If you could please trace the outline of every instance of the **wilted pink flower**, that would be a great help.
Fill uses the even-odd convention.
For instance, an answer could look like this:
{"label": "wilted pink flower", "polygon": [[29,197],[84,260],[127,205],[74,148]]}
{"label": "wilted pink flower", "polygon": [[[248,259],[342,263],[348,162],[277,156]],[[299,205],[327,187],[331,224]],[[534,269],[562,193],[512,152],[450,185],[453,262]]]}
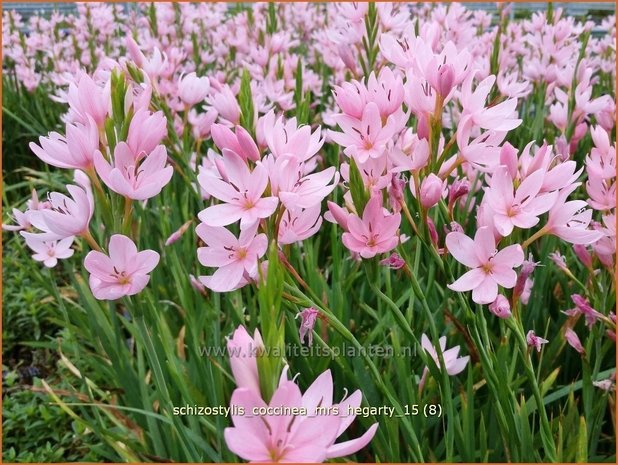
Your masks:
{"label": "wilted pink flower", "polygon": [[553,252],[549,254],[550,259],[563,271],[567,272],[569,271],[566,262],[566,258],[563,256],[558,253],[560,252]]}
{"label": "wilted pink flower", "polygon": [[322,223],[321,210],[321,204],[304,209],[298,209],[292,210],[286,209],[281,219],[278,232],[278,242],[281,244],[290,244],[304,240],[312,236],[318,232]]}
{"label": "wilted pink flower", "polygon": [[524,179],[514,193],[513,179],[505,166],[499,166],[492,176],[490,188],[486,191],[485,198],[494,213],[494,225],[502,236],[508,236],[512,231],[514,226],[526,229],[531,228],[539,222],[539,216],[548,211],[556,200],[558,194],[555,192],[539,194],[544,179],[545,171],[540,169]]}
{"label": "wilted pink flower", "polygon": [[383,266],[386,266],[392,269],[402,269],[405,265],[405,261],[400,255],[396,253],[392,253],[389,257],[380,261],[379,264]]}
{"label": "wilted pink flower", "polygon": [[311,347],[313,340],[313,329],[319,314],[318,310],[312,307],[304,309],[296,315],[296,318],[301,317],[301,322],[299,332],[300,341],[304,342],[306,335],[307,337],[307,344]]}
{"label": "wilted pink flower", "polygon": [[[336,439],[347,429],[354,419],[356,415],[348,415],[348,409],[354,409],[360,405],[362,398],[360,391],[356,391],[339,404],[333,404],[333,382],[329,369],[315,380],[303,395],[296,384],[283,378],[268,405],[272,409],[279,409],[281,414],[261,415],[231,415],[234,427],[226,428],[224,434],[227,445],[231,451],[246,460],[258,462],[318,462],[355,453],[369,443],[375,434],[378,424],[372,425],[365,434],[358,438],[335,444]],[[240,387],[232,393],[231,405],[243,408],[245,412],[253,412],[255,408],[264,409],[268,406],[255,390]],[[324,414],[317,410],[318,407],[325,408],[327,412],[338,410],[339,414],[331,413]],[[292,414],[294,407],[297,411],[306,408],[307,414]]]}
{"label": "wilted pink flower", "polygon": [[260,393],[260,387],[257,363],[257,357],[264,347],[261,335],[258,329],[255,329],[253,339],[249,334],[244,326],[240,325],[234,332],[231,338],[227,338],[227,347],[230,364],[237,388],[245,388],[253,391],[259,395]]}
{"label": "wilted pink flower", "polygon": [[498,285],[508,289],[512,288],[516,285],[517,275],[513,268],[521,265],[524,259],[524,252],[519,244],[508,246],[497,252],[494,237],[490,227],[481,227],[477,231],[473,240],[461,232],[451,232],[446,237],[446,245],[448,250],[457,261],[472,269],[463,275],[453,283],[446,286],[455,291],[462,292],[472,290],[472,298],[474,302],[481,304],[488,304],[494,301],[498,295]]}
{"label": "wilted pink flower", "polygon": [[523,261],[521,270],[517,278],[517,281],[513,291],[513,295],[517,298],[523,295],[526,288],[526,284],[531,281],[529,278],[533,271],[539,264],[539,262],[535,262],[532,254],[529,254],[528,259]]}
{"label": "wilted pink flower", "polygon": [[36,261],[42,262],[46,267],[51,268],[55,267],[59,259],[65,259],[71,257],[75,251],[71,247],[74,240],[73,236],[68,237],[59,241],[55,240],[46,240],[36,236],[37,235],[31,235],[25,238],[26,243],[31,250],[35,252],[31,257]]}
{"label": "wilted pink flower", "polygon": [[167,149],[162,145],[155,147],[153,151],[140,161],[137,161],[127,143],[121,141],[114,149],[114,165],[110,164],[98,150],[95,155],[95,167],[103,182],[113,191],[125,197],[135,200],[146,200],[159,194],[163,188],[169,183],[173,174],[173,167],[167,164]]}
{"label": "wilted pink flower", "polygon": [[277,209],[278,200],[275,196],[261,198],[268,184],[268,171],[259,161],[252,172],[240,156],[229,150],[223,150],[223,164],[226,180],[220,179],[208,172],[204,172],[198,176],[198,181],[206,193],[225,203],[208,207],[198,214],[201,221],[210,226],[225,226],[240,220],[241,229],[256,223],[259,219],[268,217]]}
{"label": "wilted pink flower", "polygon": [[93,167],[93,163],[94,153],[99,149],[99,131],[93,119],[88,116],[85,124],[77,123],[66,125],[66,136],[63,136],[56,132],[52,132],[46,137],[39,137],[39,142],[40,146],[31,141],[29,146],[35,155],[47,164],[61,168],[80,169],[87,170]]}
{"label": "wilted pink flower", "polygon": [[582,355],[585,351],[578,336],[571,328],[566,328],[564,335],[565,339],[569,345]]}
{"label": "wilted pink flower", "polygon": [[84,261],[84,266],[90,274],[89,284],[95,298],[102,300],[114,300],[124,296],[134,295],[142,291],[148,283],[150,278],[149,274],[158,264],[160,257],[158,253],[152,250],[146,250],[139,252],[134,242],[124,235],[114,234],[109,241],[109,256],[97,251],[90,251]]}
{"label": "wilted pink flower", "polygon": [[511,316],[511,309],[510,304],[507,298],[503,294],[498,294],[497,298],[489,305],[489,310],[495,315],[500,318],[507,318]]}
{"label": "wilted pink flower", "polygon": [[530,347],[534,347],[537,351],[538,352],[540,352],[542,348],[542,345],[548,342],[550,342],[549,341],[536,335],[534,331],[535,330],[531,330],[527,333],[526,340],[527,342]]}
{"label": "wilted pink flower", "polygon": [[575,304],[575,308],[562,312],[571,317],[576,317],[579,315],[584,315],[586,322],[586,324],[590,329],[598,319],[603,317],[603,314],[592,308],[588,300],[584,297],[578,294],[573,294],[571,298]]}
{"label": "wilted pink flower", "polygon": [[50,193],[48,196],[50,207],[46,209],[30,212],[30,220],[33,226],[42,231],[41,238],[50,239],[62,239],[74,236],[79,236],[88,233],[88,226],[93,214],[94,206],[94,200],[91,193],[76,185],[68,185],[67,189],[71,197],[55,192]]}
{"label": "wilted pink flower", "polygon": [[468,194],[470,190],[470,184],[468,180],[464,178],[465,179],[455,179],[449,187],[448,194],[448,198],[449,206],[451,206],[460,198]]}
{"label": "wilted pink flower", "polygon": [[397,246],[399,239],[397,233],[401,220],[401,216],[399,213],[386,215],[384,213],[380,196],[374,196],[369,201],[364,208],[362,219],[355,215],[350,215],[347,220],[347,223],[349,231],[343,234],[342,239],[345,246],[352,251],[358,253],[364,258],[371,258],[380,253],[388,252]]}
{"label": "wilted pink flower", "polygon": [[214,227],[201,223],[196,229],[198,236],[206,243],[206,247],[198,247],[198,259],[203,266],[218,268],[212,276],[201,276],[200,279],[207,287],[216,292],[228,292],[236,289],[247,277],[254,278],[258,272],[258,260],[265,254],[268,244],[268,240],[265,234],[256,234],[259,223],[256,222],[241,231],[238,239],[229,231],[222,227]]}
{"label": "wilted pink flower", "polygon": [[[439,349],[442,355],[447,373],[451,376],[454,376],[462,372],[468,364],[470,356],[458,357],[460,350],[460,346],[456,346],[446,350],[446,336],[439,337]],[[430,341],[426,334],[422,334],[421,339],[421,347],[431,356],[439,369],[441,367],[438,354],[436,348]]]}
{"label": "wilted pink flower", "polygon": [[194,71],[181,77],[178,83],[178,96],[187,106],[192,106],[203,101],[208,94],[210,87],[209,79],[206,77],[198,77]]}

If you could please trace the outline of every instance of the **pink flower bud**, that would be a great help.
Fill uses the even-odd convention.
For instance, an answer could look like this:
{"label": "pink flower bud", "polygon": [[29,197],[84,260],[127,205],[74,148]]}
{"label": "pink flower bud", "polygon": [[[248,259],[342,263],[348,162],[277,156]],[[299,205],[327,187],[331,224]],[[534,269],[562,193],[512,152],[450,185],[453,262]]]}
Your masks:
{"label": "pink flower bud", "polygon": [[455,75],[453,66],[450,64],[441,65],[438,71],[438,88],[436,89],[442,97],[446,97],[449,94],[453,87]]}
{"label": "pink flower bud", "polygon": [[585,352],[580,340],[576,333],[570,328],[567,328],[564,335],[566,340],[568,344],[581,354]]}
{"label": "pink flower bud", "polygon": [[507,298],[503,295],[499,294],[494,302],[489,305],[489,309],[492,313],[498,317],[503,319],[511,317],[511,311],[510,304]]}
{"label": "pink flower bud", "polygon": [[573,248],[576,255],[583,265],[590,269],[592,268],[592,257],[588,251],[585,245],[581,244],[574,244]]}
{"label": "pink flower bud", "polygon": [[437,176],[432,173],[422,181],[420,191],[420,203],[426,210],[436,205],[442,196],[443,184],[442,180]]}
{"label": "pink flower bud", "polygon": [[193,220],[188,220],[190,221],[185,222],[181,227],[169,236],[165,243],[165,246],[168,246],[172,244],[178,240],[187,230],[191,224],[192,224]]}

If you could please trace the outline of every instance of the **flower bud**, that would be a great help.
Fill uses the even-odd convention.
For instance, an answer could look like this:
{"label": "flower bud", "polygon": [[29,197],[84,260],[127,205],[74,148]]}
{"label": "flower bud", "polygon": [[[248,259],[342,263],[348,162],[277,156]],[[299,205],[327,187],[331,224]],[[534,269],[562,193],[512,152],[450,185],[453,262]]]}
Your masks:
{"label": "flower bud", "polygon": [[432,173],[422,181],[420,189],[420,202],[424,209],[428,209],[436,205],[440,199],[442,194],[443,182],[439,177]]}
{"label": "flower bud", "polygon": [[511,311],[510,304],[507,298],[503,295],[499,294],[495,300],[489,305],[489,309],[492,313],[498,317],[503,319],[507,318],[511,316]]}
{"label": "flower bud", "polygon": [[192,106],[204,100],[210,89],[209,79],[206,77],[197,77],[195,71],[182,77],[178,84],[178,97],[187,105]]}

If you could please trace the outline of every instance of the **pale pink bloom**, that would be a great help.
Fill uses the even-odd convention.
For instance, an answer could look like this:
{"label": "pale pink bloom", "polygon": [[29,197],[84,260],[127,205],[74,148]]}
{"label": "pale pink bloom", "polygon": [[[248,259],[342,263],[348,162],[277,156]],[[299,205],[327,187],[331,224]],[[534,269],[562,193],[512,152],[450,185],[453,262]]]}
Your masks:
{"label": "pale pink bloom", "polygon": [[499,146],[504,140],[506,133],[505,131],[487,131],[482,133],[470,141],[474,124],[471,115],[462,116],[458,124],[456,136],[458,148],[460,152],[459,156],[476,168],[487,171],[487,168],[497,166],[501,149]]}
{"label": "pale pink bloom", "polygon": [[349,156],[355,158],[358,162],[363,163],[369,158],[377,158],[382,156],[392,138],[401,128],[398,119],[393,115],[389,116],[385,125],[383,125],[378,106],[374,102],[369,102],[364,108],[361,121],[343,114],[332,116],[341,128],[343,132],[338,132],[330,131],[329,135],[332,140],[345,148],[344,153]]}
{"label": "pale pink bloom", "polygon": [[567,242],[574,244],[592,244],[604,236],[601,232],[587,229],[592,217],[592,210],[588,209],[584,209],[587,205],[586,201],[580,200],[567,201],[569,194],[578,187],[581,183],[576,183],[571,186],[560,191],[559,195],[553,206],[549,211],[549,215],[547,223],[543,228],[549,233],[557,236]]}
{"label": "pale pink bloom", "polygon": [[420,191],[420,202],[423,208],[430,209],[438,203],[442,196],[444,186],[444,182],[439,177],[432,173],[431,173],[421,182]]}
{"label": "pale pink bloom", "polygon": [[[357,163],[357,166],[363,180],[364,185],[372,194],[380,192],[390,184],[393,176],[387,171],[387,157],[381,157],[376,159],[370,158],[362,163]],[[349,182],[349,172],[350,166],[347,162],[340,165],[340,171],[343,178],[346,182]]]}
{"label": "pale pink bloom", "polygon": [[312,236],[318,232],[322,223],[321,210],[321,205],[318,203],[312,207],[301,209],[300,208],[292,210],[286,209],[281,219],[278,232],[278,244],[290,244],[304,240]]}
{"label": "pale pink bloom", "polygon": [[616,206],[616,183],[596,178],[589,180],[586,184],[586,190],[590,198],[587,203],[594,209],[600,211],[608,211],[614,209]]}
{"label": "pale pink bloom", "polygon": [[376,79],[375,71],[370,74],[367,83],[367,102],[374,102],[378,107],[382,120],[400,110],[404,99],[404,89],[402,80],[399,75],[395,75],[391,69],[387,67],[383,67]]}
{"label": "pale pink bloom", "polygon": [[224,125],[220,124],[213,124],[210,128],[212,138],[216,146],[222,151],[228,149],[234,152],[245,160],[249,160],[256,161],[260,159],[260,153],[256,144],[247,130],[240,126],[235,126],[235,134],[231,129]]}
{"label": "pale pink bloom", "polygon": [[539,216],[550,209],[559,195],[555,192],[540,194],[540,190],[543,184],[545,171],[540,169],[524,179],[514,192],[513,180],[505,166],[500,166],[491,177],[490,187],[486,190],[485,197],[494,214],[494,224],[499,233],[504,236],[508,236],[515,226],[524,229],[531,228],[539,222]]}
{"label": "pale pink bloom", "polygon": [[268,167],[272,194],[277,196],[287,209],[310,208],[320,204],[324,198],[334,190],[339,180],[339,174],[333,166],[319,172],[305,175],[306,165],[293,156],[287,155],[274,160],[272,156],[267,158],[265,162]]}
{"label": "pale pink bloom", "polygon": [[87,233],[90,220],[92,217],[94,209],[94,200],[91,193],[83,188],[76,185],[66,185],[67,189],[71,197],[55,192],[50,193],[48,196],[50,208],[31,212],[30,217],[31,224],[43,232],[40,237],[47,239],[63,239],[72,236],[78,236]]}
{"label": "pale pink bloom", "polygon": [[586,158],[586,169],[590,178],[599,179],[610,179],[616,177],[616,148],[610,145],[608,133],[601,126],[595,126],[590,129],[591,134],[595,147],[593,147],[590,153]]}
{"label": "pale pink bloom", "polygon": [[212,107],[216,109],[221,118],[222,118],[232,125],[238,125],[240,121],[241,110],[235,96],[230,87],[226,84],[216,93],[210,96],[207,100]]}
{"label": "pale pink bloom", "polygon": [[400,255],[396,253],[392,253],[389,257],[380,261],[379,264],[383,266],[386,266],[392,269],[402,269],[405,265],[405,261]]}
{"label": "pale pink bloom", "polygon": [[[470,358],[469,356],[459,357],[460,346],[455,346],[447,350],[446,349],[446,336],[439,337],[439,349],[443,358],[446,370],[449,376],[454,376],[462,372],[468,364]],[[430,355],[440,370],[441,366],[437,350],[428,338],[426,334],[422,334],[421,339],[421,345],[425,352]]]}
{"label": "pale pink bloom", "polygon": [[28,235],[25,239],[27,245],[34,253],[31,257],[36,261],[42,262],[46,267],[51,268],[55,267],[59,259],[65,259],[71,257],[75,251],[71,249],[74,239],[73,235],[59,241],[55,240],[48,240],[42,239],[34,235]]}
{"label": "pale pink bloom", "polygon": [[159,194],[165,185],[169,183],[173,174],[173,167],[167,164],[167,151],[164,145],[157,146],[153,151],[140,161],[136,161],[132,151],[124,141],[115,146],[114,155],[114,165],[110,164],[98,150],[95,155],[95,167],[102,181],[113,191],[125,197],[135,200],[146,200]]}
{"label": "pale pink bloom", "polygon": [[517,127],[521,124],[522,120],[517,118],[517,99],[511,98],[491,107],[485,107],[487,98],[495,81],[495,76],[491,75],[486,78],[477,85],[474,91],[472,91],[472,83],[476,73],[472,72],[463,83],[462,87],[460,100],[463,107],[462,117],[470,115],[473,122],[476,126],[486,129],[501,131],[508,131]]}
{"label": "pale pink bloom", "polygon": [[453,283],[446,286],[458,292],[472,291],[472,298],[474,302],[481,304],[489,304],[497,298],[499,285],[508,289],[513,288],[517,280],[517,275],[513,268],[521,265],[524,259],[524,252],[519,244],[508,246],[497,252],[496,243],[490,227],[481,227],[477,231],[473,240],[461,232],[451,232],[446,237],[446,245],[448,250],[455,259],[471,269]]}
{"label": "pale pink bloom", "polygon": [[243,278],[248,281],[247,277],[254,278],[258,272],[258,261],[265,253],[268,246],[268,240],[265,234],[256,234],[259,223],[254,221],[253,225],[241,230],[240,235],[237,239],[230,231],[222,227],[213,227],[203,223],[195,229],[198,235],[207,246],[198,248],[198,258],[201,264],[207,267],[218,268],[212,276],[201,276],[200,279],[207,287],[216,292],[228,292],[236,289],[243,282]]}
{"label": "pale pink bloom", "polygon": [[251,172],[243,159],[234,152],[224,149],[222,162],[225,178],[220,179],[209,172],[204,172],[198,175],[198,181],[203,190],[213,197],[225,203],[208,207],[200,212],[198,216],[202,222],[210,226],[225,226],[240,220],[241,229],[256,223],[260,219],[269,217],[276,210],[278,202],[277,197],[262,197],[268,184],[268,171],[260,161],[256,163],[255,168]]}
{"label": "pale pink bloom", "polygon": [[193,220],[188,220],[190,221],[185,222],[181,227],[170,235],[165,242],[165,246],[168,246],[174,243],[179,240],[182,236],[188,229],[193,222]]}
{"label": "pale pink bloom", "polygon": [[363,84],[355,80],[351,82],[344,82],[339,86],[333,86],[333,94],[337,105],[343,113],[353,118],[361,119],[367,100],[367,89]]}
{"label": "pale pink bloom", "polygon": [[75,82],[70,82],[67,94],[67,98],[70,108],[70,119],[83,124],[87,124],[88,120],[89,115],[99,128],[103,128],[104,123],[111,106],[110,94],[110,90],[109,86],[103,88],[96,84],[92,78],[86,73],[82,73]]}
{"label": "pale pink bloom", "polygon": [[208,94],[210,87],[209,79],[206,77],[198,77],[194,71],[181,77],[178,83],[178,96],[187,106],[192,106],[203,101]]}
{"label": "pale pink bloom", "polygon": [[531,330],[527,333],[526,338],[527,343],[530,347],[534,347],[537,351],[538,352],[540,352],[542,348],[542,345],[548,343],[549,341],[536,335],[534,331],[535,330]]}
{"label": "pale pink bloom", "polygon": [[500,318],[509,318],[511,315],[511,309],[510,304],[507,298],[503,294],[498,294],[497,298],[493,302],[489,304],[489,310],[495,315]]}
{"label": "pale pink bloom", "polygon": [[227,338],[227,347],[230,364],[235,383],[238,388],[245,388],[253,391],[259,395],[260,393],[260,387],[257,363],[257,357],[264,347],[261,335],[258,329],[255,329],[253,339],[249,334],[244,326],[240,325],[234,332],[231,338]]}
{"label": "pale pink bloom", "polygon": [[39,142],[40,146],[32,142],[28,145],[34,154],[47,164],[60,168],[81,169],[87,170],[93,167],[94,152],[98,150],[99,146],[99,131],[93,119],[88,115],[85,124],[77,123],[66,125],[66,137],[56,132],[52,132],[46,137],[39,137]]}
{"label": "pale pink bloom", "polygon": [[[232,415],[233,427],[225,429],[224,435],[228,448],[243,459],[255,462],[279,462],[318,463],[326,460],[356,453],[370,442],[376,432],[378,424],[373,424],[362,437],[335,444],[336,439],[342,435],[356,417],[347,413],[349,408],[353,409],[361,405],[362,395],[358,390],[338,404],[333,404],[333,381],[329,369],[315,380],[303,395],[297,385],[283,376],[278,387],[268,405],[272,409],[277,408],[282,409],[281,414],[263,415]],[[253,389],[239,388],[234,391],[230,404],[243,408],[245,412],[253,412],[254,408],[264,408],[268,406]],[[293,415],[284,408],[306,408],[307,414]],[[337,409],[340,413],[320,413],[317,407],[325,407],[327,412]]]}
{"label": "pale pink bloom", "polygon": [[569,345],[582,355],[585,351],[578,336],[571,328],[566,328],[564,335],[565,339]]}
{"label": "pale pink bloom", "polygon": [[296,315],[296,318],[301,317],[301,322],[299,330],[299,336],[301,343],[305,341],[305,336],[307,336],[307,345],[311,346],[313,341],[313,329],[319,314],[318,310],[312,307],[308,308],[305,308]]}
{"label": "pale pink bloom", "polygon": [[2,224],[2,230],[7,231],[16,231],[27,230],[31,228],[31,224],[29,218],[29,211],[27,210],[23,212],[16,208],[13,208],[12,213],[12,219],[16,224],[12,225],[6,224]]}
{"label": "pale pink bloom", "polygon": [[401,220],[401,216],[399,213],[393,214],[385,214],[380,196],[374,196],[369,201],[364,208],[362,219],[355,215],[350,215],[347,220],[347,224],[349,231],[344,233],[342,237],[343,244],[350,250],[358,253],[364,258],[371,258],[378,254],[388,252],[395,248],[399,242],[399,237],[397,233]]}
{"label": "pale pink bloom", "polygon": [[275,117],[274,111],[271,111],[260,119],[258,126],[258,139],[262,138],[275,158],[279,158],[285,155],[290,155],[300,162],[305,162],[313,158],[321,148],[324,143],[324,138],[321,137],[321,129],[318,127],[315,131],[311,132],[311,127],[307,125],[298,126],[295,117],[291,118],[286,121],[283,116]]}
{"label": "pale pink bloom", "polygon": [[160,144],[167,134],[167,120],[161,111],[153,113],[147,110],[138,110],[133,117],[129,126],[128,134],[126,142],[131,150],[135,159],[141,158],[145,154],[149,154]]}
{"label": "pale pink bloom", "polygon": [[146,250],[139,252],[134,242],[124,235],[116,234],[110,238],[108,250],[109,255],[96,251],[89,252],[84,261],[84,266],[90,274],[89,284],[95,298],[102,300],[115,300],[121,297],[134,295],[142,291],[146,286],[150,279],[149,273],[156,267],[159,262],[160,257],[158,253],[152,250]]}

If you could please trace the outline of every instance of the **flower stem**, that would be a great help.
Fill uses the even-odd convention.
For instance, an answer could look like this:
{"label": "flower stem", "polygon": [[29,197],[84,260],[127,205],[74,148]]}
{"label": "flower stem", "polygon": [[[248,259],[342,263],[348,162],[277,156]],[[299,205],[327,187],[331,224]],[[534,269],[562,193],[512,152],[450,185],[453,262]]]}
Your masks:
{"label": "flower stem", "polygon": [[81,237],[88,243],[91,248],[92,249],[97,251],[102,252],[102,250],[88,229],[83,233],[82,232]]}

